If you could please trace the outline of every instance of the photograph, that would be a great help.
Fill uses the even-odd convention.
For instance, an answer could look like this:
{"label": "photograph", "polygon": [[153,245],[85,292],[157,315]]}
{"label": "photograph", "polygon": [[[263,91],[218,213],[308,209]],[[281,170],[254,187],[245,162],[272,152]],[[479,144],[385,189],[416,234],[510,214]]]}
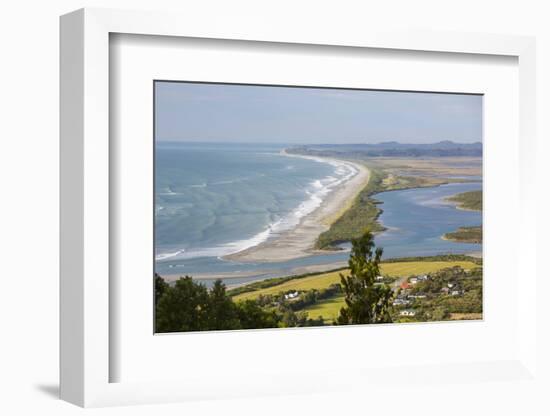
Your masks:
{"label": "photograph", "polygon": [[154,333],[263,329],[374,324],[396,324],[483,320],[483,95],[477,94],[198,82],[154,80],[154,120]]}

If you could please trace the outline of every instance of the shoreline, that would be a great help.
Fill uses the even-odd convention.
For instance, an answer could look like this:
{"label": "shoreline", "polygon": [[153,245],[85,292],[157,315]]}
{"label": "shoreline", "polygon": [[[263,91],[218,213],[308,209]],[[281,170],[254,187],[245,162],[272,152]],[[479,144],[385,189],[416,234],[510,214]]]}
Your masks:
{"label": "shoreline", "polygon": [[[292,229],[281,232],[278,236],[263,242],[256,246],[231,254],[221,257],[225,260],[252,263],[258,262],[267,263],[286,261],[325,252],[314,249],[315,243],[320,234],[329,229],[330,225],[335,221],[348,209],[355,198],[367,184],[371,174],[365,165],[340,159],[315,157],[314,159],[321,159],[328,162],[333,161],[351,165],[357,170],[357,174],[337,187],[327,195],[318,208],[302,218],[298,224]],[[312,157],[287,154],[284,149],[281,153],[286,156],[312,159]]]}
{"label": "shoreline", "polygon": [[[322,273],[341,269],[347,267],[348,263],[347,261],[337,261],[326,263],[303,266],[298,266],[286,271],[274,269],[270,269],[263,271],[265,275],[276,274],[281,276],[264,276],[256,271],[242,271],[218,273],[192,273],[192,279],[197,281],[222,279],[229,290],[238,287],[265,280],[278,277],[290,277],[313,273]],[[175,281],[184,276],[179,274],[172,274],[170,275],[162,275],[162,277],[168,284]],[[232,280],[237,279],[250,278],[254,278],[245,282],[233,283]]]}
{"label": "shoreline", "polygon": [[[219,279],[224,280],[239,279],[258,276],[258,280],[262,280],[264,279],[258,271],[238,271],[234,272],[222,272],[190,273],[190,277],[194,280],[212,280]],[[185,276],[185,274],[169,274],[167,275],[162,275],[162,278],[167,281],[170,282],[177,280],[180,278]],[[263,274],[271,274],[278,271],[276,270],[265,270]]]}

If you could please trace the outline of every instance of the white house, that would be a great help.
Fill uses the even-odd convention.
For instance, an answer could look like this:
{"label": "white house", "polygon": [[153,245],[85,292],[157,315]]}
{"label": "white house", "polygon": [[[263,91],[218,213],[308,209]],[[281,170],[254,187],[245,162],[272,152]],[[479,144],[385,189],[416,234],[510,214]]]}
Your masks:
{"label": "white house", "polygon": [[297,298],[299,295],[299,293],[295,291],[284,295],[285,300],[289,300]]}
{"label": "white house", "polygon": [[415,312],[413,309],[405,309],[400,312],[400,316],[406,316],[411,317],[415,316],[416,313]]}
{"label": "white house", "polygon": [[408,305],[412,302],[411,301],[407,299],[403,298],[398,298],[393,301],[393,306]]}
{"label": "white house", "polygon": [[419,299],[423,299],[427,297],[427,295],[426,294],[422,292],[419,292],[413,295],[409,295],[410,298]]}

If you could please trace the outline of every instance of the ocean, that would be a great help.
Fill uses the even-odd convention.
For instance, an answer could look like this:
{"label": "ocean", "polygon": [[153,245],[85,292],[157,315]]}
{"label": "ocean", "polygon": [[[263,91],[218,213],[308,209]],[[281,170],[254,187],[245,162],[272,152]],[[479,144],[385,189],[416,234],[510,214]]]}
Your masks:
{"label": "ocean", "polygon": [[[303,216],[313,211],[337,184],[354,174],[350,165],[323,160],[285,156],[280,153],[286,145],[256,144],[234,144],[158,142],[155,151],[155,271],[162,275],[192,275],[196,273],[217,273],[240,272],[250,273],[247,277],[229,280],[233,284],[290,273],[297,267],[347,260],[348,252],[338,252],[277,263],[261,264],[241,263],[223,260],[221,257],[256,245],[296,225]],[[441,186],[433,188],[386,192],[376,195],[384,211],[380,219],[389,230],[377,236],[376,242],[384,247],[385,257],[396,257],[480,251],[480,245],[458,243],[442,240],[441,235],[464,225],[481,225],[481,213],[458,210],[444,201],[445,197],[469,190],[481,189],[481,182]]]}

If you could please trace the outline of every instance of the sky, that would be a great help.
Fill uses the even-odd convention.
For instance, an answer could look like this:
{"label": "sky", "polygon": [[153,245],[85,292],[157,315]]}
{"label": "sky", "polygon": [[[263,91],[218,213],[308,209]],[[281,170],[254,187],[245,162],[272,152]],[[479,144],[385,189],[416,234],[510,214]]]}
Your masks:
{"label": "sky", "polygon": [[313,88],[210,84],[175,82],[155,82],[155,137],[160,141],[204,142],[244,142],[313,144],[330,143],[377,143],[387,141],[397,141],[403,143],[430,143],[447,140],[463,143],[482,141],[482,96],[476,95]]}

